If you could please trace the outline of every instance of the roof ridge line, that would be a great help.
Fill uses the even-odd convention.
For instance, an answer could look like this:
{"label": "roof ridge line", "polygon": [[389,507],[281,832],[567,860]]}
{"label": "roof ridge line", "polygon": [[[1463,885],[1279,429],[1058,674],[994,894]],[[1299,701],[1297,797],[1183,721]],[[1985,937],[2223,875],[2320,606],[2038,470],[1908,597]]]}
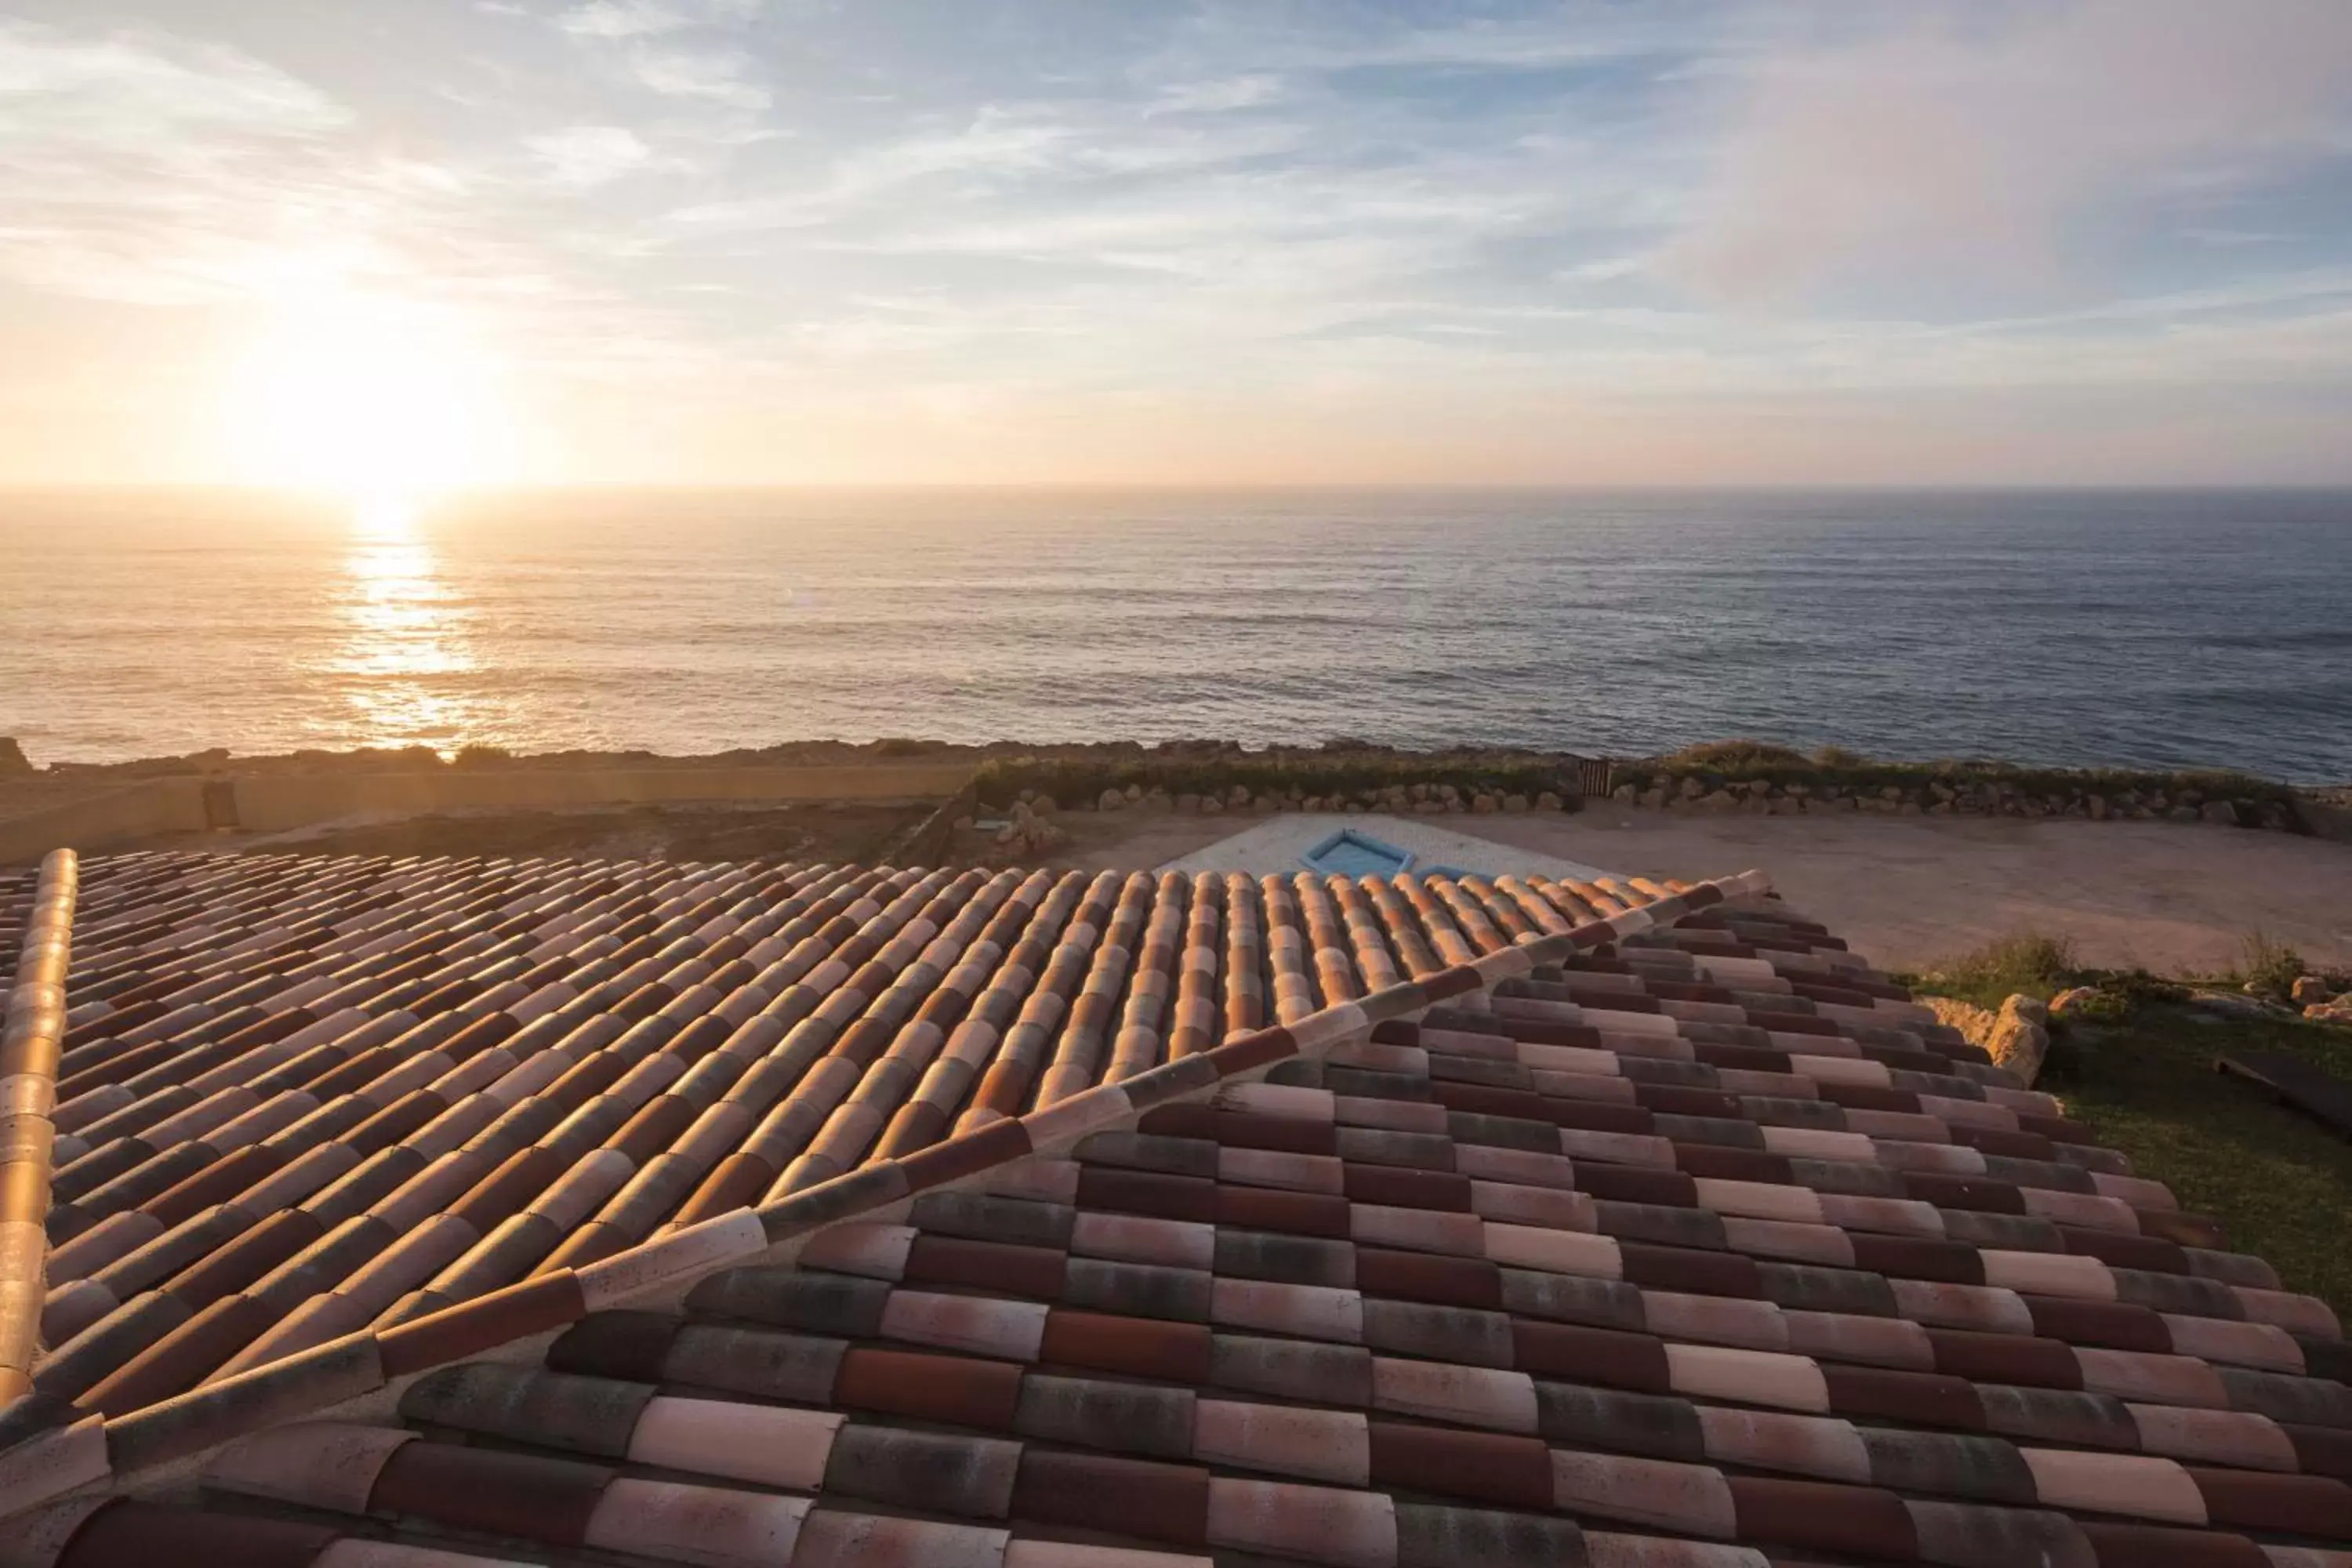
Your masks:
{"label": "roof ridge line", "polygon": [[65,1400],[32,1393],[0,1410],[0,1519],[191,1461],[236,1437],[384,1393],[415,1375],[568,1327],[591,1312],[616,1308],[724,1268],[760,1262],[824,1227],[906,1203],[919,1193],[964,1184],[1030,1156],[1063,1152],[1084,1137],[1160,1105],[1208,1096],[1227,1081],[1297,1057],[1318,1058],[1385,1021],[1418,1015],[1432,1005],[1660,926],[1729,900],[1769,892],[1769,874],[1756,868],[1705,881],[1568,931],[1527,935],[1480,957],[1240,1037],[1037,1110],[845,1173],[771,1204],[732,1211],[661,1235],[593,1263],[544,1273],[388,1330],[363,1330],[117,1417],[85,1414]]}
{"label": "roof ridge line", "polygon": [[45,1222],[49,1209],[58,1074],[66,1028],[66,986],[79,876],[78,857],[62,847],[45,857],[25,922],[17,964],[0,1031],[0,1406],[11,1404],[32,1392],[32,1367],[38,1354],[48,1251]]}

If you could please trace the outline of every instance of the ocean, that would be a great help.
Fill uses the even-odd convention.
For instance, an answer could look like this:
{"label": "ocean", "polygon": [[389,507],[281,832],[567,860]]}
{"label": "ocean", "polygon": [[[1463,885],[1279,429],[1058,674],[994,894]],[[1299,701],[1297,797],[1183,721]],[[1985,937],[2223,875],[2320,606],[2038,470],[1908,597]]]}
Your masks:
{"label": "ocean", "polygon": [[1519,491],[567,491],[463,498],[411,512],[220,490],[0,496],[0,725],[38,762],[371,745],[639,748],[689,753],[807,738],[1370,740],[1421,748],[1486,742],[1627,756],[1738,735],[1893,757],[1989,756],[2051,765],[2230,766],[2303,783],[2352,780],[2352,492],[1523,492]]}

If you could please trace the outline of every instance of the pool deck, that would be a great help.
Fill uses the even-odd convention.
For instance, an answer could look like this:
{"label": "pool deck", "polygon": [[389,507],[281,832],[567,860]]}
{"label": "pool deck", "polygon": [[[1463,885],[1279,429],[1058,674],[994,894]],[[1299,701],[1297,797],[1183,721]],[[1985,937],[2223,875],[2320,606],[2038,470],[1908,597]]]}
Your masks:
{"label": "pool deck", "polygon": [[1534,874],[1584,881],[1615,872],[1567,858],[1496,842],[1426,820],[1373,814],[1286,813],[1256,821],[1229,837],[1161,864],[1155,869],[1183,871],[1237,871],[1256,876],[1305,870],[1302,857],[1337,831],[1349,828],[1412,853],[1414,872],[1450,867],[1490,877],[1507,874]]}

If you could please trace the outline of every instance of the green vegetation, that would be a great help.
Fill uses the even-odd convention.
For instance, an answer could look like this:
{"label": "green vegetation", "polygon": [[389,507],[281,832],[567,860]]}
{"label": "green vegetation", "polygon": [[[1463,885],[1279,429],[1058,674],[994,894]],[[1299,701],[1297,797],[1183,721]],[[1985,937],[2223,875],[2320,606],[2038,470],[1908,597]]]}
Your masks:
{"label": "green vegetation", "polygon": [[1967,785],[1993,786],[2033,795],[2161,794],[2174,799],[2189,793],[2204,798],[2289,804],[2294,792],[2284,784],[2227,770],[2155,772],[2111,769],[2074,770],[2028,767],[1986,759],[1940,759],[1920,763],[1872,760],[1839,747],[1824,746],[1810,756],[1790,747],[1753,740],[1734,740],[1693,745],[1663,756],[1619,763],[1612,771],[1613,782],[1645,788],[1673,777],[1696,774],[1713,785],[1759,780],[1783,786],[1801,783],[1814,790],[1868,791],[1886,788],[1918,789],[1939,784],[1957,789]]}
{"label": "green vegetation", "polygon": [[1753,740],[1738,739],[1693,744],[1655,761],[1661,765],[1682,771],[1715,772],[1738,777],[1772,776],[1776,771],[1811,765],[1805,754],[1789,747]]}
{"label": "green vegetation", "polygon": [[1050,795],[1064,807],[1091,805],[1106,789],[1160,789],[1170,795],[1224,795],[1238,785],[1255,795],[1309,797],[1350,796],[1396,786],[1452,784],[1466,795],[1476,791],[1533,797],[1549,791],[1572,800],[1578,795],[1575,775],[1555,760],[1521,753],[1346,752],[1317,751],[1223,752],[1209,755],[1027,756],[991,759],[980,767],[973,782],[982,804],[1003,810],[1026,788]]}
{"label": "green vegetation", "polygon": [[2214,1058],[2231,1050],[2288,1051],[2339,1076],[2352,1077],[2352,1031],[2287,1019],[2222,1019],[2156,1000],[2133,1001],[2121,993],[2112,1018],[2062,1025],[2042,1082],[2105,1143],[2127,1154],[2138,1173],[2168,1184],[2187,1209],[2211,1215],[2224,1226],[2230,1248],[2267,1258],[2288,1288],[2319,1296],[2352,1323],[2352,1145],[2312,1118],[2277,1103],[2259,1087],[2216,1073]]}
{"label": "green vegetation", "polygon": [[2074,945],[2069,938],[2033,931],[2021,931],[1999,939],[1946,962],[1929,973],[1902,977],[1904,983],[1923,993],[1950,996],[1996,1011],[2011,994],[2024,994],[2044,1001],[2076,982],[2081,971]]}
{"label": "green vegetation", "polygon": [[2021,929],[1918,972],[1895,974],[1892,977],[1922,994],[1948,996],[1996,1010],[2011,994],[2028,995],[2045,1002],[2063,989],[2095,986],[2098,994],[2079,1005],[2089,1017],[2113,1021],[2146,1006],[2184,1003],[2194,986],[2242,992],[2273,1001],[2287,1002],[2294,979],[2310,972],[2310,965],[2294,948],[2273,941],[2258,929],[2241,937],[2242,965],[2219,973],[2164,979],[2141,971],[2084,969],[2071,938]]}
{"label": "green vegetation", "polygon": [[2243,964],[2231,977],[2250,993],[2279,1001],[2287,1001],[2293,983],[2309,969],[2302,956],[2293,947],[2272,941],[2265,933],[2256,929],[2242,938]]}
{"label": "green vegetation", "polygon": [[2043,999],[2077,985],[2095,988],[2053,1019],[2053,1043],[2040,1087],[2060,1096],[2069,1113],[2131,1160],[2137,1173],[2168,1184],[2185,1207],[2220,1220],[2231,1248],[2269,1258],[2289,1289],[2319,1295],[2352,1323],[2352,1146],[2319,1121],[2279,1103],[2258,1086],[2217,1073],[2215,1058],[2234,1050],[2286,1052],[2352,1079],[2352,1031],[2282,1016],[2229,1016],[2188,1006],[2192,986],[2256,984],[2263,993],[2282,995],[2304,965],[2294,951],[2252,931],[2245,938],[2242,969],[2229,975],[2173,982],[2141,972],[2084,971],[2068,938],[2021,931],[1946,961],[1927,973],[1896,977],[1922,994],[1953,996],[1990,1009],[2016,993]]}

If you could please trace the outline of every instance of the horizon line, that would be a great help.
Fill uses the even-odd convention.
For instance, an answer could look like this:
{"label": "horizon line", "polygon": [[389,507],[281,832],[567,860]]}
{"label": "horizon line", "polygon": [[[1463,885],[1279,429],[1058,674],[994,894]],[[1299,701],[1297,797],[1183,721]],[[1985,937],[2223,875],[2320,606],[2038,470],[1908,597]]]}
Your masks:
{"label": "horizon line", "polygon": [[[1671,482],[1628,481],[1369,480],[631,480],[611,479],[534,480],[454,486],[399,500],[418,507],[503,495],[586,492],[698,491],[714,493],[800,492],[1011,491],[1104,492],[1141,491],[1208,493],[1291,492],[1683,493],[2352,493],[2352,478],[2326,480],[2195,480],[2191,481],[2011,480],[1975,482],[1936,480],[1799,480]],[[320,488],[218,480],[0,480],[0,496],[47,494],[128,494],[205,492],[357,504],[375,498]]]}

